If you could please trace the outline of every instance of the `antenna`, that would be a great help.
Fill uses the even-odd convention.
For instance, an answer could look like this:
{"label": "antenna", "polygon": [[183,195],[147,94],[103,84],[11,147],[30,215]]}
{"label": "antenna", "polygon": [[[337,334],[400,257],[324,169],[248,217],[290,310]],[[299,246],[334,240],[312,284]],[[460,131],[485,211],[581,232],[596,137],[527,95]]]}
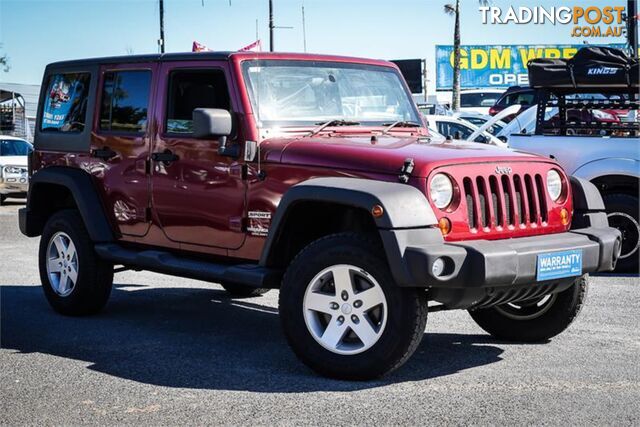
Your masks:
{"label": "antenna", "polygon": [[306,35],[306,30],[305,13],[304,2],[303,0],[301,9],[302,13],[302,20],[303,40],[303,48],[305,53],[307,52]]}

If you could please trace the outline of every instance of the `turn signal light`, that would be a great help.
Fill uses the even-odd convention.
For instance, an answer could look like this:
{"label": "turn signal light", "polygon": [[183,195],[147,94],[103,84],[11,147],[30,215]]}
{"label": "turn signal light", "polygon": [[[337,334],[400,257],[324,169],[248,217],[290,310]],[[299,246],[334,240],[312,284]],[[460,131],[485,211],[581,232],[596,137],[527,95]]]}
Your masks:
{"label": "turn signal light", "polygon": [[445,217],[442,217],[438,222],[438,226],[441,231],[442,235],[445,236],[450,233],[451,229],[451,223],[449,219]]}
{"label": "turn signal light", "polygon": [[378,218],[382,217],[384,213],[384,210],[382,206],[378,205],[374,205],[372,208],[371,212],[373,216],[373,217]]}
{"label": "turn signal light", "polygon": [[568,225],[570,221],[570,216],[568,211],[566,208],[562,208],[560,212],[560,217],[562,225]]}

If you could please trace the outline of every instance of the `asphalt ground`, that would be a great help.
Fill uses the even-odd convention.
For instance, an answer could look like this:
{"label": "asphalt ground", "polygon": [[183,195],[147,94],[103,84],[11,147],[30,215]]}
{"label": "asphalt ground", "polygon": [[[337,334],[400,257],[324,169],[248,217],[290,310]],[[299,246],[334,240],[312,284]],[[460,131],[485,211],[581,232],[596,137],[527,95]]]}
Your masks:
{"label": "asphalt ground", "polygon": [[277,291],[252,299],[230,299],[219,286],[145,272],[117,273],[111,299],[105,311],[95,317],[69,318],[55,314],[47,305],[40,287],[37,268],[37,239],[26,239],[17,228],[17,202],[0,209],[0,425],[153,424],[275,424],[388,425],[392,424],[627,425],[640,425],[640,284],[637,276],[607,275],[592,278],[587,303],[577,321],[568,330],[548,343],[531,345],[500,342],[485,334],[464,311],[431,313],[421,345],[406,366],[381,380],[369,382],[344,382],[320,378],[299,362],[287,346],[277,317]]}

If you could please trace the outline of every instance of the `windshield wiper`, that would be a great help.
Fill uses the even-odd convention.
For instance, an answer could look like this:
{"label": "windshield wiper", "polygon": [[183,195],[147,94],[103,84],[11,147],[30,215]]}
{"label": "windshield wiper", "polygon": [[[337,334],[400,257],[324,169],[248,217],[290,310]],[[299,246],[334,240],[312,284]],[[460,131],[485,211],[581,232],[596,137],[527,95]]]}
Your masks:
{"label": "windshield wiper", "polygon": [[316,123],[318,126],[310,131],[306,136],[308,137],[313,136],[317,134],[329,126],[333,127],[344,126],[355,126],[360,124],[360,122],[343,120],[341,119],[335,119],[324,122]]}
{"label": "windshield wiper", "polygon": [[395,121],[397,122],[389,123],[383,123],[382,125],[387,127],[382,131],[382,135],[386,134],[394,128],[397,127],[421,127],[422,125],[416,122],[410,121]]}

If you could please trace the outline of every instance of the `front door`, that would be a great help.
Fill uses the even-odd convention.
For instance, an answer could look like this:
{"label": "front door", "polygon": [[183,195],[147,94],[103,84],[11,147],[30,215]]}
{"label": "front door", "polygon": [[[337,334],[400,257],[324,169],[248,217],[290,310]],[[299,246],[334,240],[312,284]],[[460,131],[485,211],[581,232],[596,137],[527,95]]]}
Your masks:
{"label": "front door", "polygon": [[[173,241],[198,245],[236,249],[244,243],[242,224],[245,208],[245,182],[242,176],[242,166],[239,159],[218,155],[218,140],[194,138],[192,132],[192,113],[195,108],[222,108],[233,112],[237,107],[229,90],[228,66],[226,62],[196,62],[191,65],[166,63],[161,66],[162,80],[158,86],[158,99],[165,99],[157,117],[158,127],[152,153],[162,153],[165,161],[152,161],[152,208],[166,236]],[[238,144],[242,140],[241,131],[236,123],[234,133],[226,144]]]}
{"label": "front door", "polygon": [[152,101],[152,93],[157,65],[153,63],[134,63],[102,66],[99,75],[97,107],[93,123],[93,130],[91,138],[91,159],[86,166],[92,175],[103,183],[99,187],[105,189],[105,205],[119,232],[126,236],[144,236],[149,229],[151,219],[149,214],[150,198],[149,190],[150,180],[146,164],[149,154],[151,129],[149,129]]}

